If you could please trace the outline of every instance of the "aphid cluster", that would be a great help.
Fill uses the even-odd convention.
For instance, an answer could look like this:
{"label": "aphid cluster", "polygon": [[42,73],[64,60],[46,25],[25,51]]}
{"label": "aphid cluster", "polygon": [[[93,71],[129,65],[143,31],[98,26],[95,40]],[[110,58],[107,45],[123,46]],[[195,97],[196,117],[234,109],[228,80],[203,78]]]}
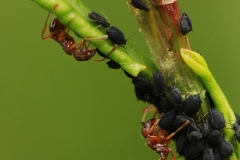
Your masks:
{"label": "aphid cluster", "polygon": [[[202,104],[200,93],[184,96],[180,89],[172,85],[167,85],[163,75],[160,71],[156,71],[153,75],[153,81],[151,82],[140,75],[131,79],[134,86],[135,92],[137,99],[147,102],[155,106],[157,110],[154,115],[159,115],[159,117],[156,121],[155,117],[145,122],[142,121],[142,127],[141,132],[143,137],[147,139],[147,145],[161,155],[161,160],[165,160],[168,153],[172,154],[172,150],[168,146],[168,140],[173,139],[176,143],[176,149],[179,155],[184,156],[187,160],[204,159],[214,160],[219,158],[227,157],[231,155],[233,151],[232,145],[228,142],[224,140],[221,130],[225,127],[225,121],[221,113],[214,108],[210,109],[208,114],[203,117],[203,120],[196,121],[193,118],[200,109]],[[240,139],[240,127],[236,122],[234,125],[236,139]],[[155,137],[154,140],[160,139],[162,141],[152,142],[152,138],[146,137],[146,134],[143,134],[143,130],[145,131],[148,125],[148,133],[149,137]],[[167,150],[158,150],[153,146],[157,144],[160,145]]]}
{"label": "aphid cluster", "polygon": [[[123,70],[126,76],[131,78],[137,99],[150,104],[149,108],[146,108],[141,122],[141,134],[146,140],[147,145],[161,156],[160,160],[167,160],[168,154],[171,154],[171,160],[174,160],[174,155],[172,150],[169,146],[170,139],[173,139],[176,143],[176,149],[179,155],[183,156],[188,160],[202,159],[213,160],[219,160],[231,155],[233,151],[233,147],[230,143],[223,139],[222,130],[225,126],[225,121],[221,113],[214,108],[210,109],[208,114],[200,121],[195,121],[193,118],[200,109],[202,104],[200,93],[191,94],[184,96],[180,89],[174,85],[167,85],[167,84],[161,71],[157,71],[153,73],[151,82],[142,76],[140,75],[134,77],[125,71]],[[90,44],[88,41],[92,37],[82,38],[79,42],[75,42],[74,38],[70,36],[68,26],[72,22],[70,21],[66,27],[55,17],[49,24],[49,34],[44,36],[47,27],[47,23],[49,16],[47,18],[41,34],[41,38],[44,39],[50,38],[59,43],[66,54],[71,55],[78,61],[86,61],[93,57],[96,52],[104,59],[97,61],[101,61],[105,59],[109,59],[109,55],[120,45],[124,48],[127,40],[121,30],[113,26],[102,16],[96,12],[93,11],[88,14],[89,21],[91,21],[97,26],[101,26],[105,30],[106,35],[97,39],[104,39],[108,38],[111,42],[115,44],[112,50],[106,55],[101,52],[98,48],[90,48]],[[192,22],[188,15],[184,11],[180,20],[179,25],[180,32],[185,35],[192,30]],[[150,8],[141,0],[131,0],[131,5],[138,9],[148,12]],[[240,127],[238,121],[233,124],[236,140],[240,143]],[[107,63],[108,67],[112,69],[120,69],[121,67],[118,63],[110,59]],[[156,111],[152,118],[146,121],[145,120],[146,115],[153,106],[155,105]]]}

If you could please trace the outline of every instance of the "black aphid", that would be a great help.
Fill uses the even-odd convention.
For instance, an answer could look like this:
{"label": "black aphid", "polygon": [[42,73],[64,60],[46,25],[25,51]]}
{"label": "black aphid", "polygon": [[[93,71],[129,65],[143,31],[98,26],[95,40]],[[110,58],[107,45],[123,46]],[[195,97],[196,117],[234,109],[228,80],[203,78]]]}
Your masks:
{"label": "black aphid", "polygon": [[154,90],[157,96],[162,97],[162,95],[165,90],[165,83],[163,74],[159,71],[158,71],[154,73],[153,74],[153,84]]}
{"label": "black aphid", "polygon": [[208,121],[204,122],[201,129],[202,131],[203,138],[208,138],[209,135],[211,131],[210,128]]}
{"label": "black aphid", "polygon": [[141,9],[139,10],[143,10],[147,12],[150,10],[148,6],[141,0],[131,0],[131,4],[136,8]]}
{"label": "black aphid", "polygon": [[178,128],[183,125],[186,121],[190,120],[190,123],[181,130],[184,132],[190,132],[198,130],[198,129],[195,122],[194,121],[187,118],[186,116],[182,115],[177,115],[174,122],[174,126],[177,128]]}
{"label": "black aphid", "polygon": [[181,105],[183,101],[182,98],[180,90],[174,86],[169,86],[168,89],[169,93],[169,97],[168,97],[170,102],[175,106],[177,106]]}
{"label": "black aphid", "polygon": [[185,35],[191,31],[192,31],[192,23],[190,17],[186,14],[188,13],[183,12],[182,15],[181,19],[180,20],[180,30],[183,35]]}
{"label": "black aphid", "polygon": [[176,139],[176,146],[177,152],[181,155],[183,155],[186,149],[186,147],[187,147],[189,143],[186,133],[180,133],[180,134]]}
{"label": "black aphid", "polygon": [[215,160],[214,156],[213,149],[206,144],[205,145],[203,152],[203,160]]}
{"label": "black aphid", "polygon": [[106,32],[106,35],[107,33],[109,39],[114,43],[120,45],[124,45],[126,44],[126,40],[124,35],[122,31],[116,27],[112,26],[108,28]]}
{"label": "black aphid", "polygon": [[219,149],[222,154],[222,155],[226,156],[230,156],[232,154],[233,150],[233,148],[231,144],[224,140],[222,140],[222,141],[218,148],[219,148]]}
{"label": "black aphid", "polygon": [[239,124],[237,125],[240,125],[240,115],[238,113],[234,112],[235,114],[236,120],[238,121],[235,121]]}
{"label": "black aphid", "polygon": [[200,141],[198,142],[193,143],[187,147],[184,153],[185,158],[191,160],[192,160],[197,157],[198,157],[198,156],[204,149],[204,147],[203,142]]}
{"label": "black aphid", "polygon": [[199,94],[195,94],[197,95],[192,95],[186,98],[186,99],[183,103],[183,111],[186,115],[191,116],[195,114],[199,111],[200,107],[201,107],[202,101]]}
{"label": "black aphid", "polygon": [[114,69],[120,69],[121,67],[118,63],[113,60],[109,60],[109,61],[105,63],[107,64],[109,68]]}
{"label": "black aphid", "polygon": [[240,143],[240,127],[236,121],[233,125],[233,127],[235,131],[234,135],[235,135],[236,140]]}
{"label": "black aphid", "polygon": [[132,79],[133,78],[135,77],[133,76],[127,72],[128,71],[123,70],[124,73],[127,77]]}
{"label": "black aphid", "polygon": [[151,85],[147,79],[142,76],[138,75],[138,76],[133,78],[132,81],[132,82],[134,85],[135,86],[143,90],[147,91],[151,91],[152,89]]}
{"label": "black aphid", "polygon": [[213,130],[210,134],[208,140],[209,145],[214,148],[215,147],[219,145],[221,143],[222,139],[222,133],[218,130]]}
{"label": "black aphid", "polygon": [[202,137],[202,133],[199,131],[191,131],[193,132],[189,133],[188,137],[189,141],[194,142],[199,141]]}
{"label": "black aphid", "polygon": [[210,119],[210,123],[212,126],[214,128],[219,130],[225,127],[225,120],[223,116],[220,112],[215,109],[211,109],[209,119]]}
{"label": "black aphid", "polygon": [[106,57],[108,56],[103,53],[97,48],[96,49],[96,53],[97,51],[98,55],[104,58],[108,59],[110,58]]}
{"label": "black aphid", "polygon": [[159,98],[156,96],[155,95],[155,100],[152,102],[158,110],[160,112],[166,113],[174,109],[174,107],[167,99],[163,98]]}
{"label": "black aphid", "polygon": [[218,148],[214,148],[213,150],[215,159],[213,160],[223,160],[220,150]]}
{"label": "black aphid", "polygon": [[93,12],[88,13],[88,17],[92,20],[98,25],[100,25],[107,28],[110,27],[110,24],[106,19],[96,12],[92,11]]}
{"label": "black aphid", "polygon": [[133,77],[132,79],[132,83],[134,84],[135,93],[138,99],[142,100],[142,101],[146,102],[146,101],[152,104],[153,104],[153,102],[156,98],[155,94],[153,92],[152,86],[147,79],[146,79],[142,76],[138,75],[137,77]]}
{"label": "black aphid", "polygon": [[158,124],[163,130],[171,131],[175,129],[175,126],[173,124],[175,120],[175,118],[178,112],[176,111],[178,110],[174,110],[170,111],[166,113],[164,113],[160,120]]}
{"label": "black aphid", "polygon": [[154,99],[155,96],[150,92],[143,90],[141,88],[134,86],[135,96],[136,94],[137,99],[143,101],[143,102],[147,102],[151,103]]}

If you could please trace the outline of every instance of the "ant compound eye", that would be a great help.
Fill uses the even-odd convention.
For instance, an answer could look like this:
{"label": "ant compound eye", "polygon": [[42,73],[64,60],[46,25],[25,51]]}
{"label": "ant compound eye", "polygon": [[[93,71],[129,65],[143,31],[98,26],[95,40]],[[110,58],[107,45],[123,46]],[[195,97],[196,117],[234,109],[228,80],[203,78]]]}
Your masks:
{"label": "ant compound eye", "polygon": [[87,54],[89,55],[93,55],[92,54],[89,50]]}
{"label": "ant compound eye", "polygon": [[143,128],[149,128],[150,125],[148,123],[144,123]]}

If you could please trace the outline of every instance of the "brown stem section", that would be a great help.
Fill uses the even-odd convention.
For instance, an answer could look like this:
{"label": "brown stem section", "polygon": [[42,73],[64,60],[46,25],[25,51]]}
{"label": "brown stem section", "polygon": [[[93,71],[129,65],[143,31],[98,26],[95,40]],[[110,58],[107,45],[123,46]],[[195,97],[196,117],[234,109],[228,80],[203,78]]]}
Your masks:
{"label": "brown stem section", "polygon": [[210,105],[208,100],[205,95],[205,89],[200,78],[192,71],[183,60],[180,55],[180,49],[183,48],[191,49],[187,35],[183,35],[180,31],[180,20],[182,16],[180,9],[176,0],[148,0],[144,1],[150,9],[148,12],[134,8],[130,3],[130,0],[127,0],[129,4],[129,7],[134,15],[139,26],[142,32],[151,51],[152,57],[156,64],[158,68],[163,74],[165,78],[167,85],[172,85],[178,87],[182,93],[183,98],[188,95],[195,93],[201,93],[200,95],[203,102],[201,109],[202,110],[197,113],[196,117],[201,117],[207,113]]}

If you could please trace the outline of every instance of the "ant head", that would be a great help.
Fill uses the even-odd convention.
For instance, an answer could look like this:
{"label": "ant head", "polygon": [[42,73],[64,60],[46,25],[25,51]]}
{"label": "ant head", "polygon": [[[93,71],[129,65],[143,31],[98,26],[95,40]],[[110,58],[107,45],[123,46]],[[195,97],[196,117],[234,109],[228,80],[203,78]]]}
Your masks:
{"label": "ant head", "polygon": [[143,137],[147,137],[147,135],[151,134],[151,132],[155,131],[153,130],[152,129],[152,128],[156,120],[157,119],[153,118],[145,122],[141,122],[142,126],[141,131],[141,133]]}

